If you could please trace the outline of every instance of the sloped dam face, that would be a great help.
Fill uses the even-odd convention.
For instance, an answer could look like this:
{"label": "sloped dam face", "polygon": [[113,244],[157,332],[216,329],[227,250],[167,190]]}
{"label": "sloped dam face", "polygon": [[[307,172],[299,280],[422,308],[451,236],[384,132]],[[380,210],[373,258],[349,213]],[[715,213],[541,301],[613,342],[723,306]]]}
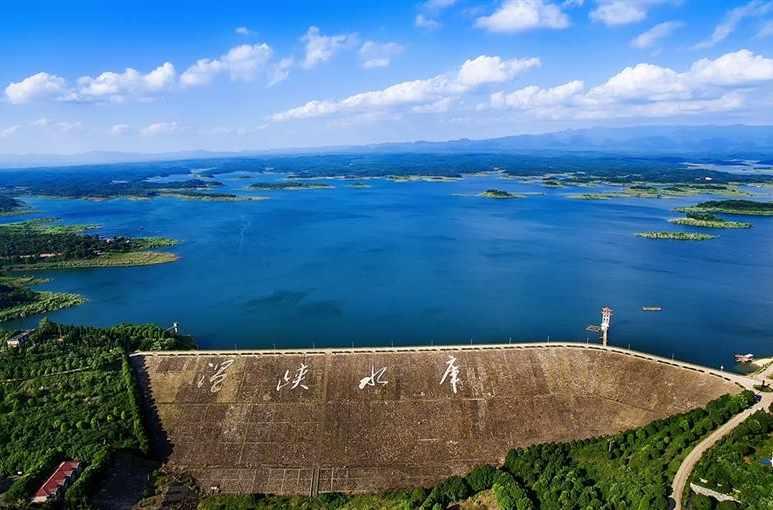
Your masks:
{"label": "sloped dam face", "polygon": [[244,493],[313,494],[330,491],[365,492],[432,484],[452,474],[461,474],[482,463],[502,463],[509,448],[544,442],[572,440],[618,432],[697,407],[722,395],[739,391],[737,385],[718,375],[679,366],[632,353],[581,345],[521,346],[444,349],[223,353],[149,353],[133,355],[132,362],[142,384],[155,442],[172,466],[189,471],[205,489]]}

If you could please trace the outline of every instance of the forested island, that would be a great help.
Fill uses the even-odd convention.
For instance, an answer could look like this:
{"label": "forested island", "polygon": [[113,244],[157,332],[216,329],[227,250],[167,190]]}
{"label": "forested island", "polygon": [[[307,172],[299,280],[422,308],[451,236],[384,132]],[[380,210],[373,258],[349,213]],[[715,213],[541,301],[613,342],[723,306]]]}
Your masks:
{"label": "forested island", "polygon": [[315,182],[285,181],[287,182],[264,182],[254,183],[249,186],[249,189],[267,191],[301,190],[320,189],[332,189],[335,187],[329,183]]}
{"label": "forested island", "polygon": [[683,232],[659,231],[650,231],[648,232],[643,232],[635,234],[639,237],[648,239],[665,240],[694,241],[701,241],[715,239],[718,236],[703,233]]}
{"label": "forested island", "polygon": [[738,215],[768,216],[773,215],[773,202],[761,202],[746,200],[723,200],[721,201],[708,201],[700,203],[694,206],[682,208],[677,210],[684,212],[703,213],[722,213]]}
{"label": "forested island", "polygon": [[189,200],[211,201],[218,202],[250,201],[267,199],[269,197],[257,197],[238,195],[231,193],[220,193],[207,191],[185,190],[178,190],[174,191],[162,191],[158,192],[159,196]]}
{"label": "forested island", "polygon": [[685,217],[679,218],[673,218],[669,220],[670,223],[687,226],[706,228],[743,229],[751,228],[751,223],[727,220],[710,213],[687,211]]}
{"label": "forested island", "polygon": [[523,194],[518,194],[498,189],[489,189],[479,194],[479,196],[484,198],[499,199],[513,199],[524,198]]}
{"label": "forested island", "polygon": [[177,241],[161,237],[105,237],[87,233],[96,227],[92,225],[61,225],[49,219],[38,219],[0,225],[0,274],[7,275],[0,278],[0,322],[52,311],[84,303],[86,299],[78,294],[34,291],[30,287],[43,282],[33,278],[20,276],[16,273],[24,271],[102,267],[132,266],[165,263],[177,260],[177,256],[172,253],[154,250],[174,246]]}

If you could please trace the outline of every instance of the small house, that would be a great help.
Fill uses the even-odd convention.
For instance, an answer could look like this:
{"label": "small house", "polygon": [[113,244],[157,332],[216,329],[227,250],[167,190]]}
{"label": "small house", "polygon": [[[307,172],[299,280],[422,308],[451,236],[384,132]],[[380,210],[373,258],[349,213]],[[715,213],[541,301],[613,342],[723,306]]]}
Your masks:
{"label": "small house", "polygon": [[46,481],[41,485],[32,498],[32,503],[42,504],[55,501],[62,495],[64,490],[72,481],[80,471],[81,463],[73,460],[68,460],[60,463],[56,469]]}
{"label": "small house", "polygon": [[7,340],[7,348],[16,348],[20,347],[25,344],[28,340],[31,334],[35,330],[26,330],[15,334]]}

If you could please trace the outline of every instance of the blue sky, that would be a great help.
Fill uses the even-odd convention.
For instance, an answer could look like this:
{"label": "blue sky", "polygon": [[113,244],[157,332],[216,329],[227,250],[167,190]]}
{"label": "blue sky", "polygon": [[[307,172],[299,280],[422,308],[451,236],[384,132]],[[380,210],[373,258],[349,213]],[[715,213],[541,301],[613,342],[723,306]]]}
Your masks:
{"label": "blue sky", "polygon": [[194,149],[243,150],[428,139],[479,138],[602,125],[772,123],[773,102],[773,1],[643,0],[445,0],[372,2],[363,0],[258,2],[252,1],[72,2],[30,1],[5,5],[0,27],[0,153],[71,153],[91,150],[168,151]]}

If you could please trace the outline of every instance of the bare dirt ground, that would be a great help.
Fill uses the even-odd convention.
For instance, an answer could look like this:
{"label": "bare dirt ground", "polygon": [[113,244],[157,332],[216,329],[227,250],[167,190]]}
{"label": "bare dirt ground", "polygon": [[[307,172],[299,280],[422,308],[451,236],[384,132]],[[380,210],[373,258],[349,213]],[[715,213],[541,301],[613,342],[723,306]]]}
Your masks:
{"label": "bare dirt ground", "polygon": [[240,493],[309,494],[332,491],[355,493],[431,484],[453,474],[461,474],[482,463],[500,464],[509,449],[543,442],[573,440],[617,432],[702,405],[726,393],[740,391],[737,385],[720,376],[637,355],[575,345],[403,351],[378,350],[359,352],[314,351],[293,353],[146,354],[131,357],[147,396],[158,444],[162,444],[171,466],[189,471],[205,490]]}

